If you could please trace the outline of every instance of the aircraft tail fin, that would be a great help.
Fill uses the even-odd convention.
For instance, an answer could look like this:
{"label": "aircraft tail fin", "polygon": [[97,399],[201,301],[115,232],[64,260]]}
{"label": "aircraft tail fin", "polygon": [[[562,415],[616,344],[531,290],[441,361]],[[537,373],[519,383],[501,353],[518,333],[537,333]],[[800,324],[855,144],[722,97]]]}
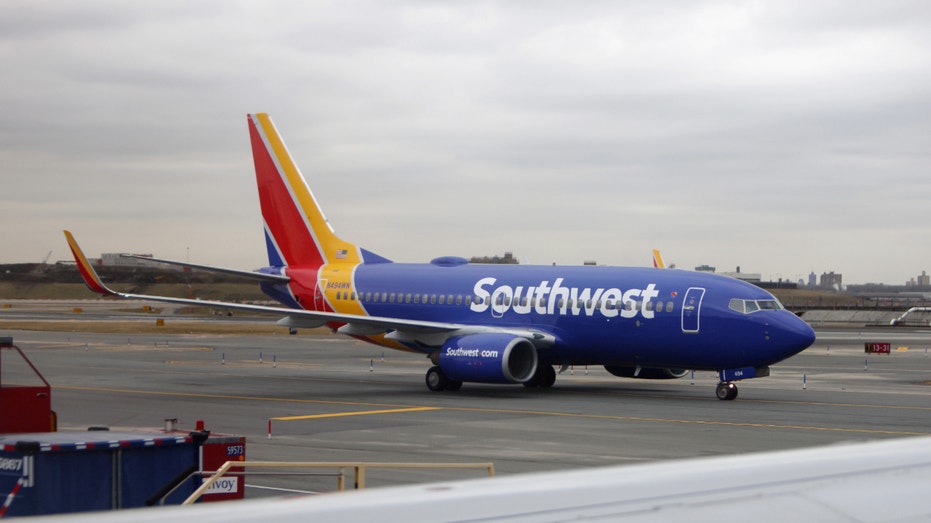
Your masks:
{"label": "aircraft tail fin", "polygon": [[384,262],[388,261],[338,237],[331,228],[315,198],[268,115],[264,113],[248,115],[248,122],[261,209],[264,222],[267,249],[270,266],[302,266],[314,268],[333,262],[360,263]]}
{"label": "aircraft tail fin", "polygon": [[656,268],[666,268],[665,264],[662,258],[660,251],[657,249],[653,249],[653,266]]}

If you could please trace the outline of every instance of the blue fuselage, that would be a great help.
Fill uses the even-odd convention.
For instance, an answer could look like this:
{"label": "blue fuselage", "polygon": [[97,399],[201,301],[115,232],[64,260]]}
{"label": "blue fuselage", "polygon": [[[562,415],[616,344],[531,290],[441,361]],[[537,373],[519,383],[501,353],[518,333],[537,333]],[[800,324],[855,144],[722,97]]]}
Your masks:
{"label": "blue fuselage", "polygon": [[[720,370],[741,367],[765,367],[806,349],[814,340],[813,330],[763,289],[737,279],[708,273],[652,268],[468,264],[448,261],[428,264],[380,263],[355,265],[350,281],[341,283],[336,294],[330,287],[336,282],[318,282],[315,296],[298,296],[300,304],[321,303],[321,289],[329,306],[338,312],[360,306],[366,315],[505,329],[511,328],[530,329],[554,336],[555,344],[539,352],[540,361],[551,364],[633,365],[652,367]],[[429,347],[411,347],[428,352]]]}

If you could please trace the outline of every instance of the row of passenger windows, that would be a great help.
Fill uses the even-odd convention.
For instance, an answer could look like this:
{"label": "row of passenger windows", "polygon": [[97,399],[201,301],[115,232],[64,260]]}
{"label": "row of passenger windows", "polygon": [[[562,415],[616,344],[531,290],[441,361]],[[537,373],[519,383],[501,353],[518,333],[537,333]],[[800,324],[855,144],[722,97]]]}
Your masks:
{"label": "row of passenger windows", "polygon": [[[444,305],[483,304],[490,304],[491,298],[466,295],[448,295],[400,293],[375,293],[369,292],[357,294],[349,291],[341,291],[336,293],[336,300],[354,300],[358,299],[364,303],[392,303]],[[596,300],[593,305],[592,300],[566,300],[559,298],[556,304],[556,309],[571,308],[601,309],[603,307],[607,310],[644,310],[670,313],[674,311],[674,301],[648,301],[644,303],[639,301],[629,301],[624,303],[620,300]],[[513,300],[509,297],[504,295],[498,295],[495,300],[495,305],[507,308],[512,306],[529,307],[536,306],[545,308],[548,304],[548,297],[539,298],[538,302],[534,303],[527,297],[523,297],[519,300]]]}
{"label": "row of passenger windows", "polygon": [[371,292],[361,293],[357,296],[356,292],[342,291],[336,293],[336,300],[354,300],[358,299],[365,303],[388,303],[439,304],[458,305],[469,304],[473,302],[477,304],[481,303],[481,298],[468,295],[448,295],[400,293],[373,293]]}

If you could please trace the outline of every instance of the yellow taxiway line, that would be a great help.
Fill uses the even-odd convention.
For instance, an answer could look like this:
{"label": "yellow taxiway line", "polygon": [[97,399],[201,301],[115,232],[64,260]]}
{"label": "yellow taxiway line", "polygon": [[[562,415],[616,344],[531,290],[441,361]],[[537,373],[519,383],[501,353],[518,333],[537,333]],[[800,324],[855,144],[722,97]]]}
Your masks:
{"label": "yellow taxiway line", "polygon": [[371,415],[426,411],[443,410],[439,407],[410,407],[412,408],[392,409],[350,412],[343,412],[326,414],[306,415],[279,417],[270,418],[271,420],[282,421],[289,421],[315,419],[367,415]]}

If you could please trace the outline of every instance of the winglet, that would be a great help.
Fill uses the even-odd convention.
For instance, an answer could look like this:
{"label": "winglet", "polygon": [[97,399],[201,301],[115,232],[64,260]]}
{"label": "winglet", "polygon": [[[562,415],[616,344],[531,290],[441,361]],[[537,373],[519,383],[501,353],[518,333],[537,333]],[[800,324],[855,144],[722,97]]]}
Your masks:
{"label": "winglet", "polygon": [[656,268],[664,268],[666,267],[659,250],[657,249],[653,249],[653,266]]}
{"label": "winglet", "polygon": [[98,293],[106,295],[115,295],[118,294],[108,288],[104,285],[83,253],[70,231],[65,230],[64,233],[68,242],[76,263],[86,286],[92,291]]}

